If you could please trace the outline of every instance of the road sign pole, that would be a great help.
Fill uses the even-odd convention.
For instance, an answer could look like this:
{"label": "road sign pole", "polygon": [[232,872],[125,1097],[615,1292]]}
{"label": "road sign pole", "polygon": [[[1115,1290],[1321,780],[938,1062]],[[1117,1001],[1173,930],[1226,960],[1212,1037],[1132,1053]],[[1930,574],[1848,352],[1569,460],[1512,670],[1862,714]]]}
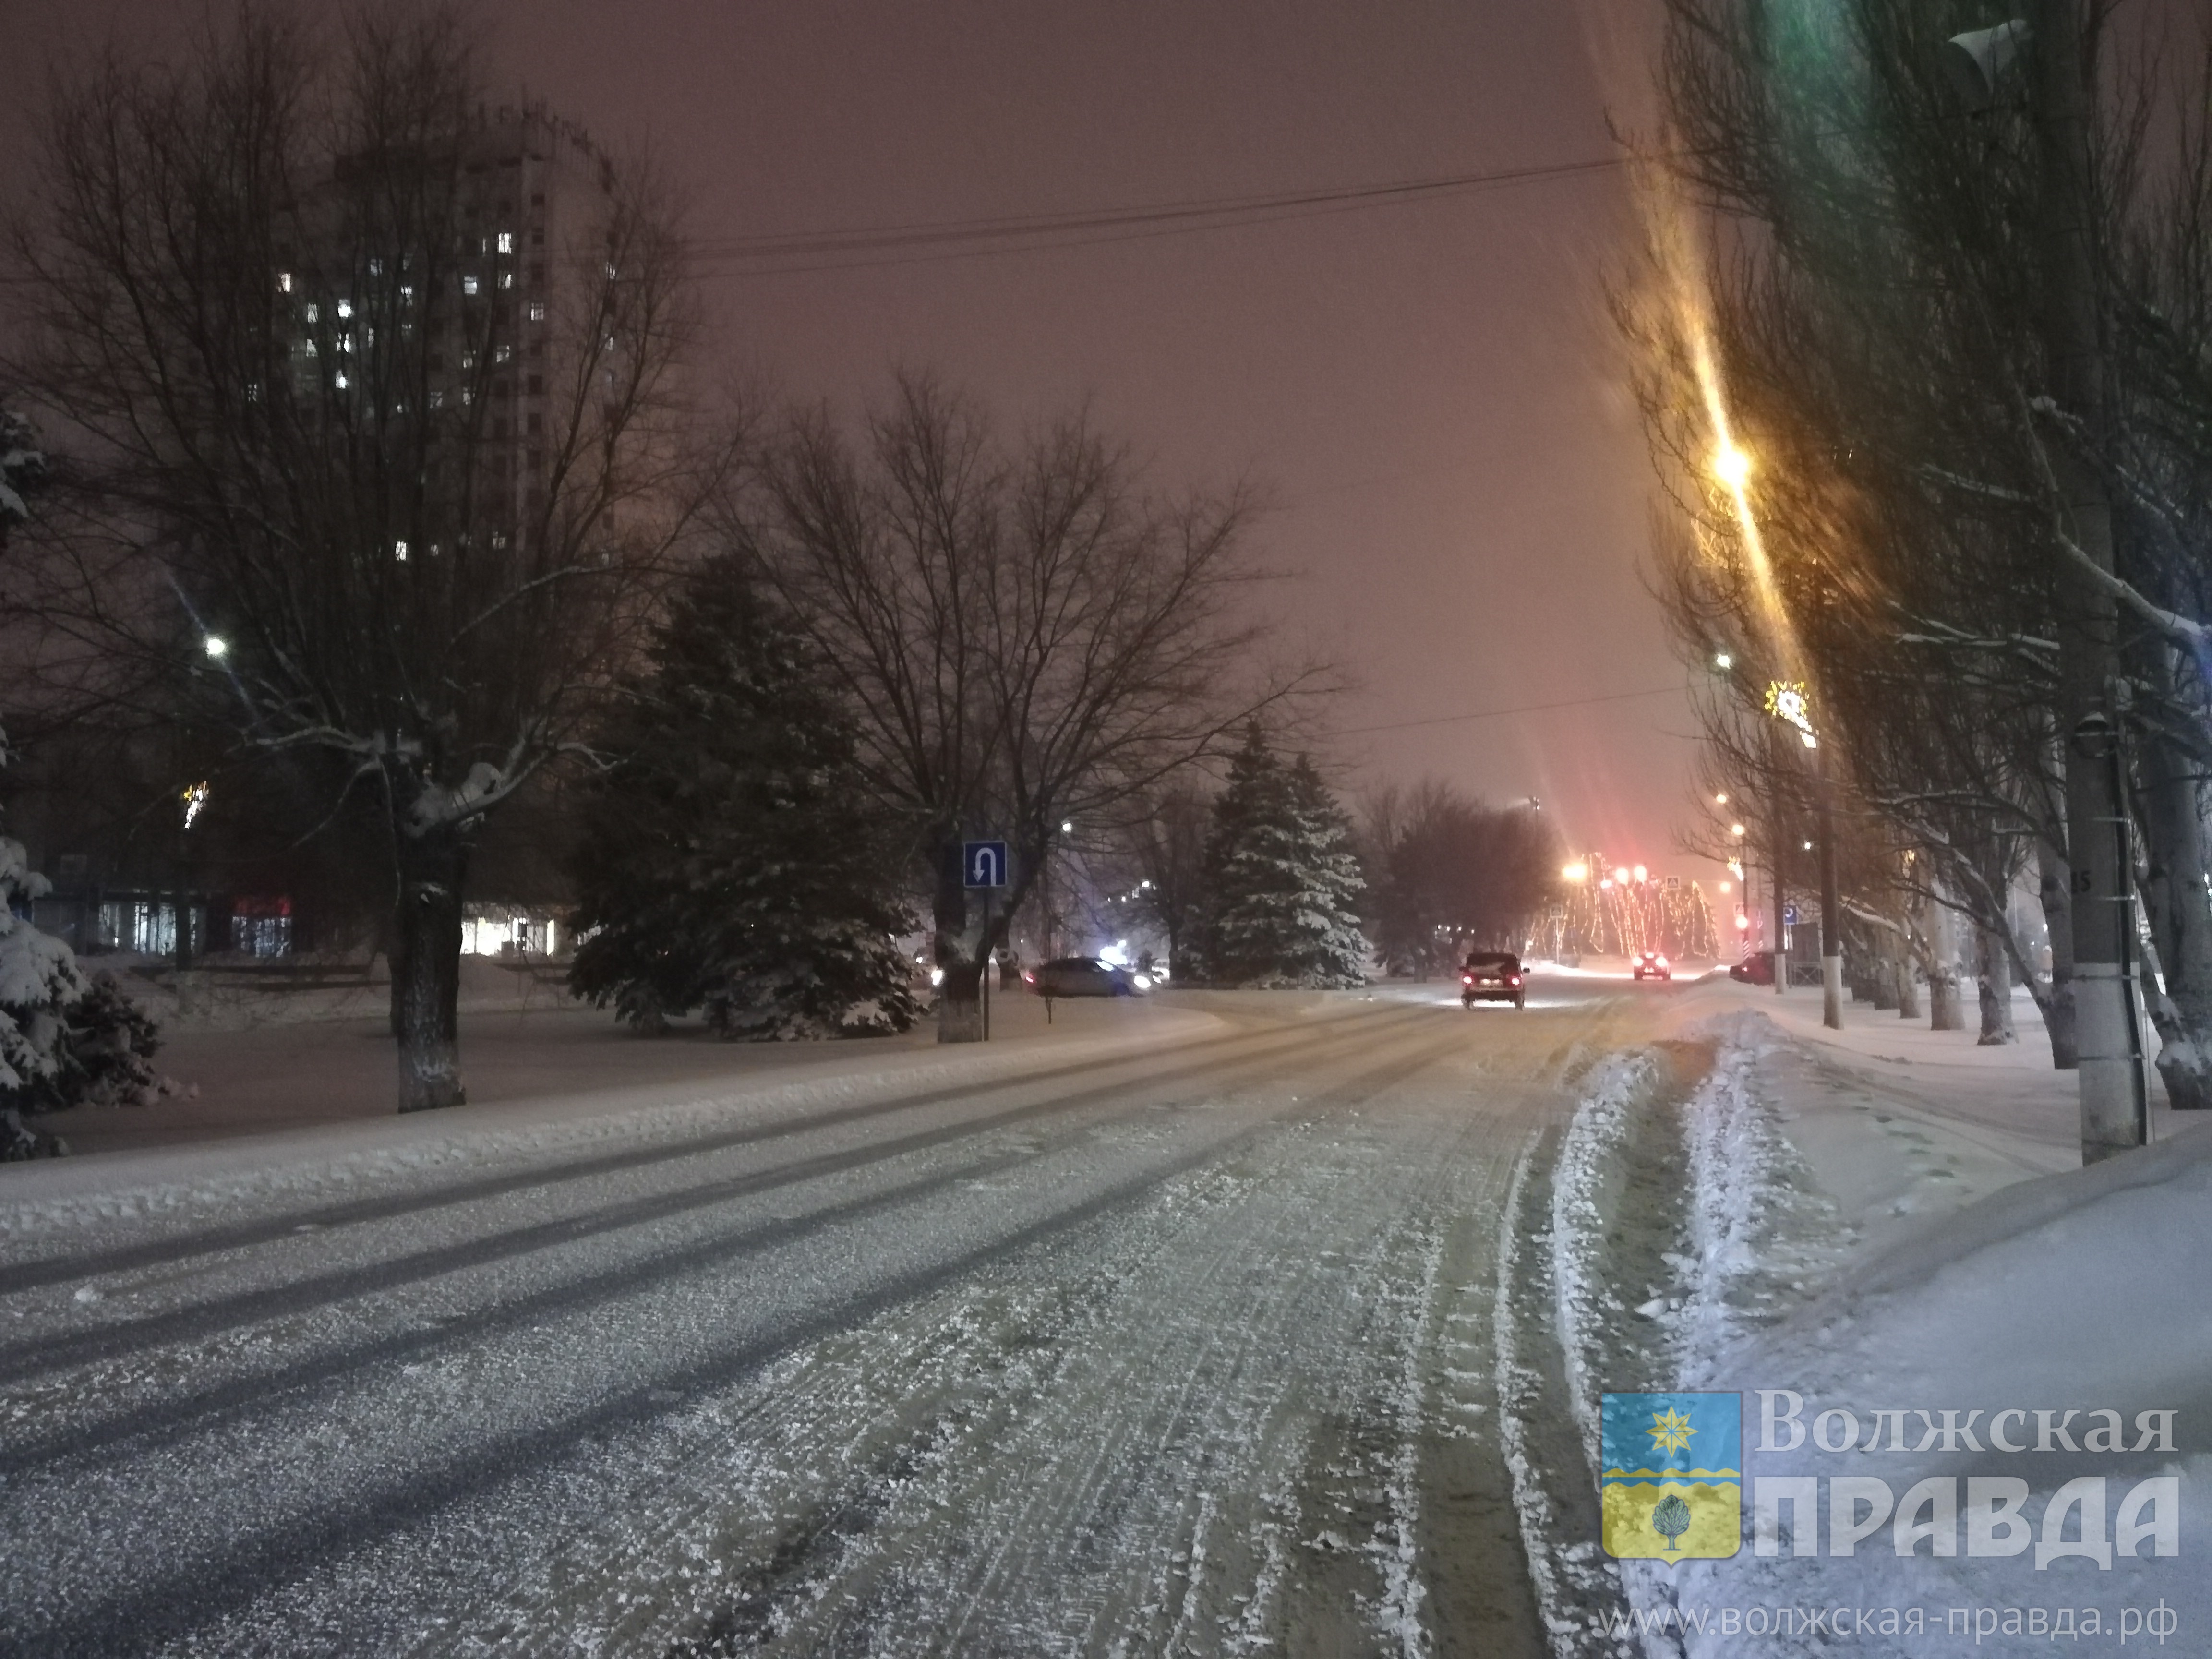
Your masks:
{"label": "road sign pole", "polygon": [[982,936],[982,964],[980,990],[981,1010],[982,1039],[988,1042],[990,1034],[990,982],[994,964],[994,953],[991,947],[991,887],[983,889]]}

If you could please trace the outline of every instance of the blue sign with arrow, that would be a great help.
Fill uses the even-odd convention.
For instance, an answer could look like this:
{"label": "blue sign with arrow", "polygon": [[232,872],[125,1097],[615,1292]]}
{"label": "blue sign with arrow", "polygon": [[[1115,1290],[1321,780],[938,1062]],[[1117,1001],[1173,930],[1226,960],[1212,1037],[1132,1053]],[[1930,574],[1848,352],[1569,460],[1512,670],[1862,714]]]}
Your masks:
{"label": "blue sign with arrow", "polygon": [[965,842],[963,845],[963,887],[970,890],[1002,888],[1008,884],[1010,867],[1006,841],[1001,840]]}

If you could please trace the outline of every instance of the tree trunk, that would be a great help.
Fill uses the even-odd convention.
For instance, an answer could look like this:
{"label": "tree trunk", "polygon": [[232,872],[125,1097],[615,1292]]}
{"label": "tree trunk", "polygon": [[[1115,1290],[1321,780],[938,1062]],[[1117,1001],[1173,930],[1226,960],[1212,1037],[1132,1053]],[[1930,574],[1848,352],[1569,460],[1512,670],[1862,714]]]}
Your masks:
{"label": "tree trunk", "polygon": [[398,1016],[398,1110],[403,1113],[462,1104],[466,1102],[459,1061],[458,997],[463,895],[470,847],[458,829],[441,828],[421,836],[402,836],[399,843],[399,888],[395,915],[394,994]]}
{"label": "tree trunk", "polygon": [[980,1042],[983,1039],[981,951],[971,952],[967,947],[969,897],[963,881],[960,842],[956,838],[940,845],[938,860],[939,879],[933,902],[934,960],[941,975],[938,988],[938,1041],[941,1043]]}
{"label": "tree trunk", "polygon": [[1898,1011],[1901,1018],[1917,1020],[1922,1015],[1921,1000],[1916,965],[1909,941],[1905,934],[1899,933],[1892,942],[1890,954],[1896,977]]}
{"label": "tree trunk", "polygon": [[2044,836],[2038,836],[2039,896],[2051,944],[2051,984],[2042,1006],[2056,1070],[2073,1070],[2078,1067],[2073,978],[2073,953],[2069,864]]}
{"label": "tree trunk", "polygon": [[2006,943],[1990,928],[1979,928],[1977,969],[1980,1011],[1980,1033],[1977,1042],[1981,1047],[2008,1044],[2017,1041],[2011,1009],[2011,965]]}
{"label": "tree trunk", "polygon": [[2212,1109],[2212,910],[2207,903],[2207,863],[2196,782],[2171,745],[2153,737],[2142,747],[2144,833],[2148,868],[2142,889],[2159,975],[2153,979],[2145,963],[2141,986],[2161,1045],[2156,1065],[2173,1109]]}
{"label": "tree trunk", "polygon": [[1895,1011],[1899,1006],[1899,994],[1896,979],[1896,963],[1886,951],[1874,963],[1873,1006],[1878,1011]]}
{"label": "tree trunk", "polygon": [[1964,1030],[1964,1020],[1955,929],[1955,919],[1948,906],[1936,899],[1928,902],[1926,913],[1929,951],[1929,1029],[1940,1031]]}

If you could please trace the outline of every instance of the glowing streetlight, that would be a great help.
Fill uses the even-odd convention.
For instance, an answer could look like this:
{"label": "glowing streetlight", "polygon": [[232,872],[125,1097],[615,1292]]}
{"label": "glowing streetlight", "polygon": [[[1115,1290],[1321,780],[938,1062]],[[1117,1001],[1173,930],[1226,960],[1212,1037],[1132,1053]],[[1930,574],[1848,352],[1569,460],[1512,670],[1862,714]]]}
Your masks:
{"label": "glowing streetlight", "polygon": [[1714,471],[1723,483],[1734,490],[1741,491],[1745,488],[1753,469],[1751,458],[1747,453],[1732,441],[1724,441],[1716,452],[1712,463]]}
{"label": "glowing streetlight", "polygon": [[1729,800],[1729,796],[1725,792],[1717,793],[1714,799],[1717,805],[1726,805]]}
{"label": "glowing streetlight", "polygon": [[1732,653],[1723,651],[1715,653],[1712,661],[1716,670],[1725,672],[1732,668],[1734,661]]}
{"label": "glowing streetlight", "polygon": [[1617,885],[1625,886],[1629,884],[1631,878],[1630,872],[1625,866],[1613,869],[1612,879]]}
{"label": "glowing streetlight", "polygon": [[1724,895],[1732,890],[1732,883],[1723,879],[1717,884],[1717,890]]}
{"label": "glowing streetlight", "polygon": [[1587,880],[1590,871],[1587,863],[1578,860],[1564,866],[1561,872],[1562,879],[1571,883],[1580,883]]}
{"label": "glowing streetlight", "polygon": [[1732,837],[1741,838],[1747,833],[1745,826],[1740,823],[1731,823],[1729,832]]}
{"label": "glowing streetlight", "polygon": [[1061,834],[1071,834],[1073,830],[1073,825],[1072,821],[1063,821],[1060,826]]}
{"label": "glowing streetlight", "polygon": [[1647,866],[1640,864],[1633,867],[1632,874],[1634,881],[1639,884],[1646,882],[1650,877]]}
{"label": "glowing streetlight", "polygon": [[206,655],[210,659],[219,660],[227,656],[229,648],[227,640],[219,635],[210,635],[204,638],[204,646]]}

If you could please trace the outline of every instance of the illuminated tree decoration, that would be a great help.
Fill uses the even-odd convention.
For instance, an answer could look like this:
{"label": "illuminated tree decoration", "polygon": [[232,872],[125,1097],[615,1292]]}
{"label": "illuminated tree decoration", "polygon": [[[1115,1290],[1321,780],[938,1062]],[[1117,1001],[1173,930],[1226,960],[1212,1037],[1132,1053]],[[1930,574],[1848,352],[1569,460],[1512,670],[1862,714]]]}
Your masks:
{"label": "illuminated tree decoration", "polygon": [[1770,682],[1765,698],[1765,711],[1796,728],[1803,745],[1809,749],[1818,747],[1818,743],[1809,716],[1809,700],[1805,686],[1801,683]]}

